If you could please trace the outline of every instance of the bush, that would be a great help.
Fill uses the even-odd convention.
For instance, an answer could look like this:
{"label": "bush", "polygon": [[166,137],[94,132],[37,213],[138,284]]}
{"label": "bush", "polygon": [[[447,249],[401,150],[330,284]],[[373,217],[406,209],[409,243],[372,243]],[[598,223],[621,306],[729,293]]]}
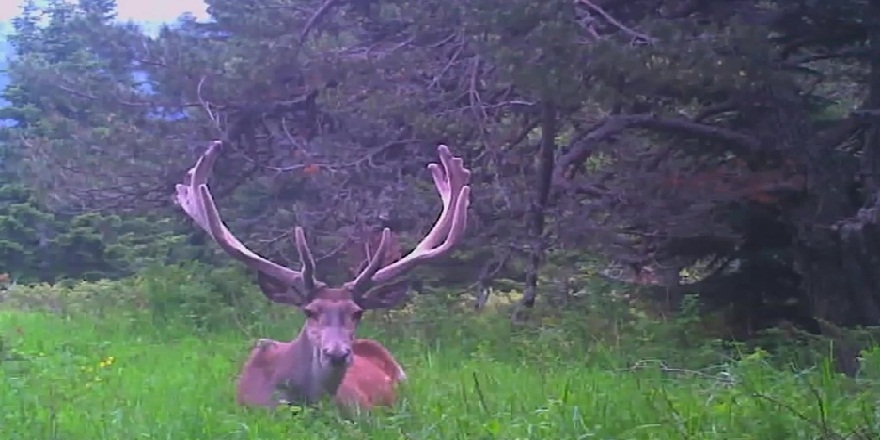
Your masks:
{"label": "bush", "polygon": [[8,309],[35,311],[48,311],[66,316],[84,315],[103,317],[110,313],[145,316],[155,325],[185,326],[197,331],[208,331],[228,328],[231,323],[240,323],[245,327],[259,324],[260,318],[269,312],[266,302],[253,286],[250,277],[237,267],[214,268],[196,261],[184,264],[165,266],[152,266],[132,277],[119,280],[102,280],[93,282],[64,280],[54,284],[42,283],[30,285],[17,285],[5,291],[0,291],[0,305]]}

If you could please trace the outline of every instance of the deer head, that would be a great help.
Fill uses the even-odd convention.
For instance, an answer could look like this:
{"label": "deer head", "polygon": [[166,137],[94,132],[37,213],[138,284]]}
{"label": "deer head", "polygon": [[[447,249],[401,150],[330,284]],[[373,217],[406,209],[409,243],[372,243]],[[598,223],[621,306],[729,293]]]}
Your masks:
{"label": "deer head", "polygon": [[300,270],[294,270],[271,261],[246,248],[227,228],[221,219],[207,184],[221,145],[219,141],[212,144],[187,174],[184,183],[176,186],[176,202],[199,227],[208,233],[225,252],[258,273],[258,287],[270,301],[298,307],[307,317],[301,336],[306,338],[317,353],[322,366],[348,367],[352,360],[352,342],[363,312],[370,309],[382,309],[396,307],[406,296],[407,290],[402,284],[403,276],[418,266],[447,255],[460,240],[465,232],[470,188],[467,184],[471,173],[463,166],[462,159],[453,156],[445,144],[438,147],[441,165],[433,163],[428,166],[443,204],[439,218],[423,240],[407,255],[395,261],[388,261],[388,254],[392,241],[390,228],[384,228],[376,250],[367,252],[367,263],[351,280],[338,287],[331,287],[315,278],[315,262],[301,227],[294,228],[294,239],[302,266]]}

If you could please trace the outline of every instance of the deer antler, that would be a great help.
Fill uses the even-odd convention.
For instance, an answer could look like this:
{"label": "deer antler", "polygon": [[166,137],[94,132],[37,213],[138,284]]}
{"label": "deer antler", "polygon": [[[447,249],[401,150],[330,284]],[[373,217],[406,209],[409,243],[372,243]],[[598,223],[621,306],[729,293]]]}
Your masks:
{"label": "deer antler", "polygon": [[[314,274],[315,263],[301,227],[296,227],[294,232],[296,245],[303,267],[302,271],[297,271],[273,262],[248,249],[229,231],[222,221],[207,185],[207,181],[219,152],[221,142],[215,140],[187,173],[183,184],[176,184],[176,202],[197,225],[210,234],[216,243],[228,254],[268,279],[264,281],[276,288],[263,291],[271,301],[292,304],[307,302],[322,283],[316,281]],[[290,287],[301,288],[306,297],[285,291]]]}
{"label": "deer antler", "polygon": [[[383,235],[381,230],[374,230],[370,228],[359,227],[354,233],[346,251],[349,267],[349,271],[354,278],[361,273],[372,259],[374,254],[377,249]],[[385,252],[383,266],[397,261],[402,257],[400,244],[392,228],[390,239]]]}
{"label": "deer antler", "polygon": [[390,283],[420,265],[447,255],[458,243],[464,234],[467,218],[470,188],[467,184],[470,178],[470,170],[464,167],[462,158],[454,157],[446,145],[441,145],[437,148],[443,167],[435,163],[428,165],[436,187],[443,203],[443,209],[436,223],[420,243],[407,255],[395,262],[380,268],[390,243],[390,228],[385,228],[382,233],[382,239],[368,264],[355,278],[345,285],[356,295],[356,300],[365,308],[383,308],[392,306],[404,298],[406,290],[399,288],[393,289],[393,297],[387,298],[382,295],[367,295],[368,291],[375,286]]}

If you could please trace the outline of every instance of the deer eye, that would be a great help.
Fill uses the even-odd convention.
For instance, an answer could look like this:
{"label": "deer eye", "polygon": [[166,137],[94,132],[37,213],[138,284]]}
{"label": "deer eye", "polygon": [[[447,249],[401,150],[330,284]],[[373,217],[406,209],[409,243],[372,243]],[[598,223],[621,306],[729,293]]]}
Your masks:
{"label": "deer eye", "polygon": [[318,315],[317,311],[307,308],[303,308],[305,309],[302,309],[308,320],[309,319],[316,319]]}
{"label": "deer eye", "polygon": [[358,311],[354,311],[352,315],[354,320],[358,321],[362,318],[363,312],[363,310],[356,310]]}

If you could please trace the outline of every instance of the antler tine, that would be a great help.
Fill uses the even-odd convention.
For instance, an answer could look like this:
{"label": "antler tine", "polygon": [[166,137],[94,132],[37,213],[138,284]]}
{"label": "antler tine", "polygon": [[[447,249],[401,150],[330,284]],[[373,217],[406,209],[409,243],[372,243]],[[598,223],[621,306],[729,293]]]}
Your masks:
{"label": "antler tine", "polygon": [[[194,167],[188,171],[184,179],[184,183],[176,185],[176,202],[197,225],[210,234],[215,241],[224,251],[250,268],[266,275],[286,285],[292,286],[300,281],[304,281],[302,273],[273,262],[260,256],[247,248],[232,234],[224,224],[220,216],[207,185],[207,180],[210,175],[221,145],[220,141],[214,141],[198,160]],[[308,271],[311,279],[314,269]]]}
{"label": "antler tine", "polygon": [[305,238],[303,227],[296,227],[294,232],[296,245],[297,250],[303,267],[302,272],[302,277],[305,291],[311,293],[316,291],[315,268],[316,265],[312,254]]}
{"label": "antler tine", "polygon": [[390,243],[391,230],[387,227],[383,229],[380,242],[374,254],[370,258],[368,245],[367,248],[367,255],[369,259],[367,264],[356,277],[353,281],[349,282],[346,287],[359,297],[369,289],[373,282],[372,279],[375,273],[379,270],[387,252]]}
{"label": "antler tine", "polygon": [[437,221],[430,231],[411,253],[397,261],[377,270],[370,278],[369,283],[364,282],[363,285],[383,284],[403,275],[423,263],[443,256],[450,252],[463,236],[467,220],[467,211],[470,201],[470,188],[467,184],[470,178],[470,170],[464,167],[462,158],[454,157],[446,145],[439,145],[438,150],[443,168],[435,163],[429,165],[435,185],[443,202],[443,209]]}

